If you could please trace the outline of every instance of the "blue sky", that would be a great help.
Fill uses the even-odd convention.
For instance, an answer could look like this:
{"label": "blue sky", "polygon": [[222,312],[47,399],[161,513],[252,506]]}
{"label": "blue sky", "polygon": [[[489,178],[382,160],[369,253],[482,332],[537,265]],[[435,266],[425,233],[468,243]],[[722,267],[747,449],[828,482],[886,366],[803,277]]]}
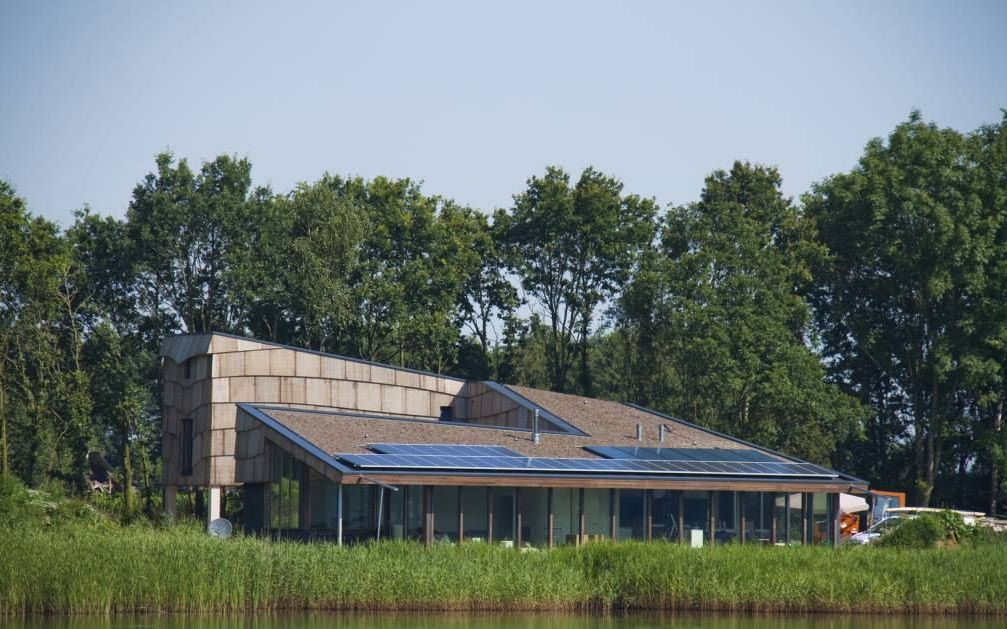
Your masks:
{"label": "blue sky", "polygon": [[255,181],[282,191],[325,172],[406,177],[424,181],[424,189],[487,210],[508,205],[528,177],[555,163],[575,173],[588,164],[621,178],[629,191],[657,198],[663,204],[694,201],[707,174],[740,158],[780,167],[786,192],[796,197],[814,181],[853,166],[868,138],[886,134],[914,108],[941,125],[967,130],[999,119],[1007,101],[1007,2],[499,2],[258,3],[254,2],[31,2],[0,0],[0,176],[14,183],[34,211],[68,225],[73,210],[87,203],[100,213],[124,214],[132,188],[153,166],[153,155],[166,148],[195,162],[228,152],[250,158]]}

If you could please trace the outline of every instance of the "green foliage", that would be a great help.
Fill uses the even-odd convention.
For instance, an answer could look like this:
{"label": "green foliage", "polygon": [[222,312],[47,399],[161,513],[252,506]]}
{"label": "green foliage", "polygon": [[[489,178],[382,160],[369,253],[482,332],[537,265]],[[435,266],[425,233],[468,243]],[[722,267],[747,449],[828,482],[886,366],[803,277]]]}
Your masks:
{"label": "green foliage", "polygon": [[559,167],[549,167],[543,176],[529,178],[526,190],[514,198],[514,206],[510,211],[498,210],[494,217],[494,226],[506,252],[508,265],[519,277],[524,291],[543,310],[548,332],[545,345],[545,356],[551,388],[558,391],[570,390],[575,357],[580,359],[576,390],[591,395],[592,387],[587,352],[595,311],[602,302],[616,294],[635,264],[640,253],[653,239],[657,203],[634,195],[622,195],[623,183],[591,168],[584,170],[575,185],[571,187],[569,175]]}
{"label": "green foliage", "polygon": [[814,239],[813,226],[780,190],[781,180],[775,169],[737,162],[730,171],[717,171],[707,178],[700,202],[671,209],[662,226],[660,247],[648,257],[622,298],[618,314],[620,326],[609,343],[618,350],[609,356],[632,355],[627,366],[614,365],[612,372],[624,371],[639,384],[624,393],[668,411],[738,436],[817,461],[828,462],[838,443],[854,433],[863,414],[856,402],[825,381],[822,364],[806,343],[811,334],[810,307],[799,295],[811,281],[812,266],[825,252]]}
{"label": "green foliage", "polygon": [[481,543],[420,545],[394,542],[348,547],[268,541],[239,535],[223,542],[209,537],[195,525],[164,528],[121,527],[111,531],[82,527],[45,531],[19,528],[0,535],[0,613],[79,613],[106,614],[142,611],[264,611],[280,609],[433,610],[564,610],[709,609],[804,612],[821,611],[1007,613],[1007,582],[999,575],[1007,554],[1007,546],[914,551],[868,547],[855,548],[723,546],[694,549],[670,543],[602,543],[525,553]]}
{"label": "green foliage", "polygon": [[[816,282],[811,293],[825,355],[835,376],[873,410],[860,460],[899,468],[911,463],[915,502],[925,505],[930,501],[946,454],[960,442],[969,443],[1002,413],[1007,359],[1003,342],[1002,274],[1007,253],[1007,180],[1003,179],[1007,125],[985,128],[971,135],[925,123],[916,111],[887,137],[870,141],[858,165],[850,172],[834,176],[815,186],[804,202],[829,253],[816,270]],[[894,460],[900,444],[911,443],[906,462]],[[888,470],[867,467],[866,476],[889,475]]]}
{"label": "green foliage", "polygon": [[[925,123],[916,112],[886,138],[869,142],[857,167],[817,184],[799,206],[783,195],[777,169],[741,162],[710,175],[697,202],[669,208],[662,219],[655,201],[626,192],[620,180],[589,167],[575,179],[555,166],[528,180],[509,208],[489,216],[424,190],[412,179],[342,177],[328,174],[283,193],[253,186],[250,161],[225,154],[197,166],[163,152],[132,192],[125,220],[100,216],[84,208],[67,231],[33,214],[11,185],[0,180],[0,474],[13,474],[34,488],[52,480],[82,493],[88,451],[101,451],[153,514],[159,461],[158,349],[165,336],[179,332],[226,331],[427,370],[583,393],[640,403],[865,477],[883,488],[912,490],[916,502],[934,501],[1002,512],[1007,462],[1007,177],[1007,118],[967,134]],[[128,491],[128,513],[139,506]]]}
{"label": "green foliage", "polygon": [[973,527],[966,524],[962,516],[958,513],[948,510],[944,510],[934,514],[934,517],[939,521],[949,540],[957,542],[966,538]]}
{"label": "green foliage", "polygon": [[897,525],[894,529],[873,543],[878,546],[895,548],[918,549],[932,548],[941,542],[949,540],[949,532],[943,519],[926,512],[918,517],[907,519]]}

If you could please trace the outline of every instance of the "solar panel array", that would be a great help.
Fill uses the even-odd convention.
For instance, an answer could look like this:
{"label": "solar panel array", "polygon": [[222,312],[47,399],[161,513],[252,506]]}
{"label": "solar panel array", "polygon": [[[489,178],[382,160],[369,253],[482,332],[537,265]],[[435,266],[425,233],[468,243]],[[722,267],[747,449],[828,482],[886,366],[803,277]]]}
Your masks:
{"label": "solar panel array", "polygon": [[610,459],[628,459],[651,460],[682,461],[722,462],[779,462],[780,459],[754,449],[696,448],[659,448],[616,446],[585,446],[588,451]]}
{"label": "solar panel array", "polygon": [[514,472],[637,474],[721,476],[793,477],[836,478],[836,472],[811,464],[777,461],[771,462],[753,462],[749,461],[719,462],[619,459],[554,458],[510,456],[471,456],[384,454],[336,454],[339,460],[357,469],[438,470]]}
{"label": "solar panel array", "polygon": [[382,454],[397,455],[473,456],[490,457],[495,456],[518,457],[525,456],[517,452],[502,446],[439,444],[369,444],[367,448]]}

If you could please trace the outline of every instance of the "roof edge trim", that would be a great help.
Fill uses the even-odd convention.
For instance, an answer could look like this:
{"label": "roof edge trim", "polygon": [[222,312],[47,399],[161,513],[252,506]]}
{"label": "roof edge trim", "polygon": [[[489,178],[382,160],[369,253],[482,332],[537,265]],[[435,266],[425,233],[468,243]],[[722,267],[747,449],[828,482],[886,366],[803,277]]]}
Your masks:
{"label": "roof edge trim", "polygon": [[165,344],[174,339],[179,338],[204,336],[208,337],[217,336],[258,343],[275,347],[327,357],[350,361],[355,363],[391,369],[411,373],[461,382],[469,382],[466,379],[445,374],[441,374],[348,356],[320,351],[282,343],[251,337],[222,332],[211,331],[202,333],[185,333],[168,336],[163,339],[159,354],[163,357],[171,357],[178,364],[192,357],[208,353],[210,343],[207,343],[207,351],[200,353],[194,353],[184,356],[179,355],[179,360],[165,352]]}

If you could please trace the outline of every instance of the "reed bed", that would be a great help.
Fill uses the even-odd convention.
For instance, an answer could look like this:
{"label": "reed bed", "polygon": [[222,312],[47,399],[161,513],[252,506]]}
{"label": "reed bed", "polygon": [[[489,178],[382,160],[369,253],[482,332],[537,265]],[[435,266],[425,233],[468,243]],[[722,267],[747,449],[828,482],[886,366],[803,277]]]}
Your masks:
{"label": "reed bed", "polygon": [[876,548],[766,547],[731,546],[697,549],[662,543],[596,543],[583,547],[524,553],[485,544],[437,545],[429,549],[415,544],[390,542],[342,548],[332,544],[266,541],[248,536],[216,541],[191,526],[160,529],[137,527],[67,527],[47,530],[13,529],[0,531],[0,614],[58,613],[65,614],[103,614],[149,612],[210,612],[297,609],[338,610],[544,610],[557,611],[663,609],[925,613],[1007,615],[1007,546],[996,545],[912,551]]}

